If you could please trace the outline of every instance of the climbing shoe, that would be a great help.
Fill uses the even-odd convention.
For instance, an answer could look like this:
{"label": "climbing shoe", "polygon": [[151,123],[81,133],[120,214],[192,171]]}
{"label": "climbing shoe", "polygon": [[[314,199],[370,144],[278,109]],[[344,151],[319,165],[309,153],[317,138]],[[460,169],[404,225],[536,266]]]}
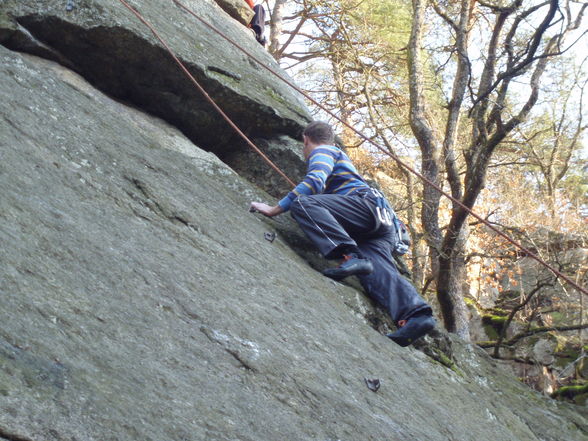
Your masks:
{"label": "climbing shoe", "polygon": [[323,275],[338,281],[350,276],[357,275],[366,275],[373,272],[373,264],[367,259],[358,257],[357,255],[352,253],[348,255],[344,255],[344,260],[337,268],[330,268],[323,271]]}
{"label": "climbing shoe", "polygon": [[432,330],[435,326],[435,320],[431,315],[425,314],[414,316],[408,319],[404,325],[399,328],[396,332],[387,334],[387,337],[391,339],[399,345],[405,347],[409,345]]}

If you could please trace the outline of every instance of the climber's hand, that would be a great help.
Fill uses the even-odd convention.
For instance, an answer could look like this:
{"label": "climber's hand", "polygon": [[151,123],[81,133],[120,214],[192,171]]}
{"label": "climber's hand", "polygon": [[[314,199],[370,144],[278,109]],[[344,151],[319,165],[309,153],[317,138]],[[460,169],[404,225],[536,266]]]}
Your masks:
{"label": "climber's hand", "polygon": [[251,202],[249,210],[251,212],[258,212],[268,217],[272,217],[280,214],[284,211],[279,205],[273,206],[260,202]]}

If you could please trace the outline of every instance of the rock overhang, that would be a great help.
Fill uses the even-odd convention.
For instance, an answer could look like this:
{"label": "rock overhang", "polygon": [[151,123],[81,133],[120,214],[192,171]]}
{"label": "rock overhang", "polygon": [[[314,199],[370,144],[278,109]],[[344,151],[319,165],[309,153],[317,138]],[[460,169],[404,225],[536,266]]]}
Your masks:
{"label": "rock overhang", "polygon": [[[226,159],[230,166],[232,157],[249,148],[205,99],[150,30],[119,2],[95,0],[77,4],[72,11],[67,11],[63,2],[58,0],[21,2],[6,0],[0,7],[0,42],[10,49],[30,53],[54,60],[76,71],[105,93],[157,116],[177,127],[196,144]],[[300,93],[269,73],[256,62],[170,1],[146,0],[135,6],[153,26],[210,96],[247,136],[272,144],[275,138],[282,136],[298,139],[304,126],[311,119]],[[250,52],[266,66],[280,75],[289,79],[272,57],[256,42],[248,29],[231,18],[215,4],[202,0],[184,2],[199,16]],[[270,158],[280,166],[292,168],[291,156],[286,160],[275,156]],[[272,174],[265,166],[263,174],[250,177],[263,183]],[[303,172],[303,161],[299,159],[293,179],[298,179]],[[283,183],[280,192],[289,188]],[[238,171],[247,175],[248,168]]]}

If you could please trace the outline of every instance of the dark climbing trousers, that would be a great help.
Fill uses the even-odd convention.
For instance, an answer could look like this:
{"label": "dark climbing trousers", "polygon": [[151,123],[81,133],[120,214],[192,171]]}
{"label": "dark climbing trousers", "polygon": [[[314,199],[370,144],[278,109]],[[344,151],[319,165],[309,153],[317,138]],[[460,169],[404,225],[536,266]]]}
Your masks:
{"label": "dark climbing trousers", "polygon": [[255,31],[257,40],[260,41],[263,37],[265,25],[265,10],[262,5],[255,5],[253,8],[254,13],[254,17],[252,19],[250,23],[251,28]]}
{"label": "dark climbing trousers", "polygon": [[417,292],[413,285],[399,274],[393,261],[392,251],[396,242],[395,227],[383,224],[377,219],[374,196],[368,191],[352,195],[324,194],[306,196],[301,194],[291,205],[291,214],[305,233],[327,259],[336,259],[341,257],[341,249],[348,245],[357,245],[366,258],[370,259],[374,267],[374,271],[370,275],[358,276],[363,287],[371,298],[386,309],[395,323],[409,318],[416,313],[426,312],[431,313],[431,308]]}

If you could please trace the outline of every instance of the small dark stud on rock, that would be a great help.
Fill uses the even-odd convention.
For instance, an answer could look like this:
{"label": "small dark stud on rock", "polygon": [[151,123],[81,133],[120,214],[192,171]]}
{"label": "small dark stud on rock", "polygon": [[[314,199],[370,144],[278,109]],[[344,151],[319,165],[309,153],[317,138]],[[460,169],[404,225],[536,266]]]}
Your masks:
{"label": "small dark stud on rock", "polygon": [[368,388],[374,392],[377,392],[379,389],[381,385],[381,383],[379,379],[372,379],[364,378],[365,381]]}

